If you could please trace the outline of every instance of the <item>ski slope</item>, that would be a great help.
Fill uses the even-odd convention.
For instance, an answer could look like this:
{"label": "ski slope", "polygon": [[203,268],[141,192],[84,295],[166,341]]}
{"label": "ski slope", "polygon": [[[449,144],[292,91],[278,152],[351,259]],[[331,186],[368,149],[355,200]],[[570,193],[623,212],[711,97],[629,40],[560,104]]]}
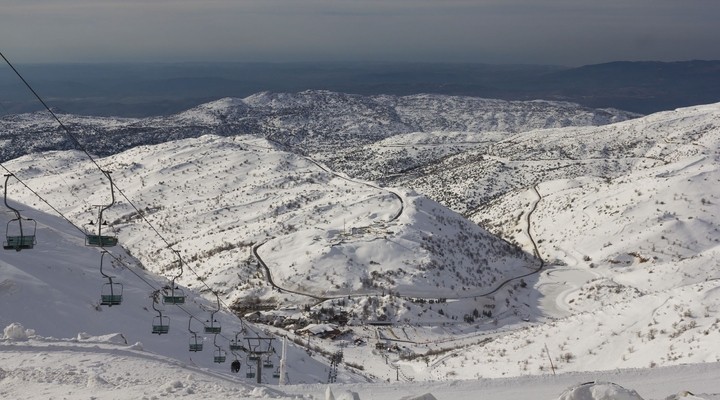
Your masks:
{"label": "ski slope", "polygon": [[[5,338],[0,340],[0,397],[10,399],[145,399],[179,398],[187,399],[229,398],[240,399],[326,399],[328,387],[336,399],[351,399],[354,392],[360,399],[391,400],[423,396],[429,393],[439,400],[473,400],[478,398],[513,399],[521,400],[558,399],[567,389],[582,383],[591,381],[616,383],[629,390],[634,390],[644,399],[666,399],[681,393],[676,399],[720,399],[720,363],[687,365],[652,369],[636,369],[494,379],[401,383],[356,383],[277,386],[257,385],[245,382],[229,372],[217,371],[147,351],[139,345],[114,344],[112,338],[85,336],[69,339],[48,338],[35,335],[29,338],[16,332],[11,334],[13,339]],[[580,392],[562,400],[588,400]],[[693,398],[683,392],[694,393]]]}

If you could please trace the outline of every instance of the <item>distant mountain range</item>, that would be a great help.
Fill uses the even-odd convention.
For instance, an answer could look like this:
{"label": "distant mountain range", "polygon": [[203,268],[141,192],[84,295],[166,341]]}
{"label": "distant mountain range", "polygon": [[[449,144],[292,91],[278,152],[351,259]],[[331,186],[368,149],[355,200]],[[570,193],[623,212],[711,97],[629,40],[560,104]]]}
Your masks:
{"label": "distant mountain range", "polygon": [[[369,144],[402,133],[439,131],[474,132],[522,132],[527,130],[569,126],[602,125],[637,117],[637,114],[611,109],[592,109],[566,102],[528,101],[524,102],[482,99],[469,97],[434,95],[393,96],[389,95],[365,96],[323,91],[305,91],[298,93],[276,93],[262,92],[243,99],[227,98],[204,104],[174,115],[145,118],[96,117],[61,114],[60,118],[86,148],[99,155],[111,155],[139,145],[155,144],[177,139],[195,137],[206,134],[229,136],[248,134],[259,135],[278,143],[293,147],[294,152],[313,152],[319,148],[340,144],[344,146]],[[0,117],[0,140],[4,141],[0,151],[0,161],[37,151],[72,149],[76,146],[65,134],[47,111]]]}
{"label": "distant mountain range", "polygon": [[[681,62],[616,62],[572,68],[556,66],[460,64],[376,63],[299,63],[277,64],[247,63],[19,65],[19,69],[49,103],[68,113],[101,116],[142,117],[174,114],[206,102],[225,97],[246,97],[259,92],[298,92],[318,89],[369,96],[384,94],[400,96],[420,94],[437,94],[467,96],[511,100],[533,100],[538,99],[568,101],[595,108],[616,108],[644,114],[681,107],[720,101],[720,61],[685,61]],[[37,102],[9,69],[0,70],[0,115],[35,111],[40,109]]]}

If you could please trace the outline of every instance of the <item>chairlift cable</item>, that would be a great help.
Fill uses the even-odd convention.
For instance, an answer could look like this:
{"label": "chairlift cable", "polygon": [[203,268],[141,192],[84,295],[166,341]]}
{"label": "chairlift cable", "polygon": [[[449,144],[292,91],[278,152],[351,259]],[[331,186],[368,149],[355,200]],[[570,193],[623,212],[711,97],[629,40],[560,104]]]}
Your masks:
{"label": "chairlift cable", "polygon": [[[105,176],[104,170],[95,159],[70,130],[59,118],[1,51],[0,56],[24,84],[51,115],[67,135],[100,171]],[[113,185],[127,202],[136,212],[141,218],[170,249],[174,249],[170,243],[127,196],[122,189],[113,182]],[[85,231],[74,223],[36,192],[18,178],[20,182],[55,212],[85,235]],[[186,263],[178,253],[180,260],[202,283],[206,288],[216,295],[218,302],[223,304],[226,309],[230,308],[225,302],[220,299],[216,291],[211,288],[207,283],[190,265]],[[116,261],[123,265],[129,271],[153,289],[157,289],[154,285],[138,274],[120,259],[111,253],[107,253]],[[203,323],[202,319],[198,318],[184,308],[185,307],[177,306],[182,310],[192,317]],[[256,333],[254,329],[245,323],[242,319],[238,317],[242,326],[246,326],[252,331]],[[5,166],[1,166],[9,173],[11,173]],[[225,339],[231,340],[221,334],[219,334]]]}
{"label": "chairlift cable", "polygon": [[[58,123],[67,135],[101,172],[105,175],[104,170],[95,159],[69,129],[59,118],[33,88],[0,50],[0,56],[20,79]],[[113,183],[115,187],[122,196],[141,218],[168,247],[172,249],[172,245],[170,243],[145,216],[139,209],[125,194],[120,187]],[[202,283],[205,287],[213,293],[216,293],[199,274],[186,263],[185,264],[187,267]],[[225,308],[229,308],[228,304],[222,303]]]}
{"label": "chairlift cable", "polygon": [[30,187],[23,181],[15,175],[6,167],[0,163],[0,167],[2,167],[7,173],[15,176],[19,183],[20,183],[27,189],[41,200],[57,214],[66,221],[74,227],[84,234],[84,230],[83,230],[76,225],[70,220],[61,212],[52,205],[41,196],[34,190]]}
{"label": "chairlift cable", "polygon": [[[0,166],[9,174],[15,176],[19,183],[20,183],[50,208],[59,216],[82,234],[85,235],[85,230],[78,226],[66,216],[43,197],[29,186],[26,182],[14,175],[7,167],[0,163]],[[128,271],[134,275],[152,289],[155,290],[163,286],[153,280],[154,284],[144,277],[139,274],[129,265],[123,260],[112,253],[108,252],[101,247],[99,247],[99,251],[103,251],[119,264],[124,267]],[[198,317],[184,307],[178,305],[177,307],[184,312],[191,318],[195,319],[199,322],[204,325],[204,320]],[[244,320],[238,318],[241,323],[241,326],[246,326]],[[222,334],[219,335],[229,341],[232,340],[231,339]]]}

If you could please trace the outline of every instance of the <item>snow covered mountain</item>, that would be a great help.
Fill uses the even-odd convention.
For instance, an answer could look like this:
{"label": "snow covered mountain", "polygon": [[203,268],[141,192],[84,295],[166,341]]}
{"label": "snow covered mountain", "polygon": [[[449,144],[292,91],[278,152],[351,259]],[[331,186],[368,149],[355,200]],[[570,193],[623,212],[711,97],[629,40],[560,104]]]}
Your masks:
{"label": "snow covered mountain", "polygon": [[[258,95],[242,100],[222,100],[179,115],[173,124],[224,125],[223,118],[246,122],[247,109],[271,109],[276,129],[209,135],[135,147],[96,159],[123,192],[106,215],[127,256],[150,273],[172,278],[176,256],[150,226],[157,228],[193,270],[179,278],[184,287],[209,297],[202,281],[214,288],[237,313],[320,353],[331,354],[342,349],[349,370],[342,380],[365,379],[446,380],[512,376],[625,368],[651,369],[682,364],[720,361],[717,284],[720,273],[719,254],[720,104],[692,107],[599,126],[554,127],[533,118],[554,115],[544,108],[513,128],[496,122],[490,129],[465,112],[443,110],[446,122],[418,111],[419,95],[402,119],[426,127],[380,134],[354,119],[358,141],[346,140],[352,128],[338,110],[359,99],[337,101],[338,94],[328,94],[326,104],[301,119],[297,110],[314,109],[304,95]],[[109,182],[81,151],[51,151],[22,156],[2,164],[77,225],[93,218],[93,205],[109,202]],[[13,186],[11,198],[36,210],[53,211],[22,185]],[[406,99],[374,98],[397,114]],[[322,125],[320,115],[327,119],[329,128],[286,129],[301,122]],[[368,121],[373,118],[357,103],[353,112]],[[112,135],[97,140],[111,148]],[[441,107],[435,98],[427,108]]]}
{"label": "snow covered mountain", "polygon": [[[573,103],[538,101],[505,101],[441,95],[387,96],[364,96],[322,91],[306,91],[299,93],[259,93],[243,99],[227,98],[204,104],[173,116],[141,119],[124,118],[90,117],[61,114],[61,120],[70,127],[81,143],[95,154],[110,155],[138,146],[210,134],[229,136],[251,134],[289,145],[297,151],[307,151],[332,145],[366,144],[402,133],[440,130],[521,132],[533,129],[569,126],[598,125],[625,120],[639,115],[618,110],[585,108]],[[75,144],[63,135],[57,123],[45,112],[0,117],[1,161],[44,150],[75,149]]]}
{"label": "snow covered mountain", "polygon": [[[539,265],[531,256],[438,204],[411,192],[390,190],[334,174],[306,158],[273,149],[267,141],[245,137],[228,138],[205,136],[153,146],[144,146],[98,160],[103,169],[112,170],[114,182],[152,224],[166,234],[161,239],[129,203],[122,200],[105,215],[119,235],[121,243],[150,270],[160,274],[171,269],[176,259],[163,240],[173,243],[192,269],[238,308],[248,309],[248,302],[269,309],[321,300],[361,295],[360,302],[349,307],[364,318],[418,319],[400,300],[387,299],[391,306],[377,304],[368,310],[366,296],[392,294],[396,297],[429,299],[471,297],[491,292],[503,281],[532,271]],[[79,224],[94,218],[92,205],[108,203],[110,192],[109,182],[82,153],[74,152],[43,153],[41,165],[36,155],[25,156],[7,163],[16,176],[39,192],[51,205]],[[16,195],[27,204],[52,211],[28,190],[20,190]],[[186,274],[179,281],[192,288],[196,283],[196,276]],[[458,308],[459,317],[474,311],[475,304]]]}

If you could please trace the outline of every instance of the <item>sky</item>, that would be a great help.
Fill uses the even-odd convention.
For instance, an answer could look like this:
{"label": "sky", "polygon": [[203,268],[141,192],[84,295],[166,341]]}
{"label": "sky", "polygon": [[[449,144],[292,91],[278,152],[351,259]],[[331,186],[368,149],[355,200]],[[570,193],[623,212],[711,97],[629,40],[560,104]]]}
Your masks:
{"label": "sky", "polygon": [[720,0],[314,0],[0,0],[0,51],[17,62],[136,62],[259,61],[282,62],[305,61],[379,61],[513,63],[567,65],[572,66],[619,60],[659,60],[720,59],[720,23]]}

